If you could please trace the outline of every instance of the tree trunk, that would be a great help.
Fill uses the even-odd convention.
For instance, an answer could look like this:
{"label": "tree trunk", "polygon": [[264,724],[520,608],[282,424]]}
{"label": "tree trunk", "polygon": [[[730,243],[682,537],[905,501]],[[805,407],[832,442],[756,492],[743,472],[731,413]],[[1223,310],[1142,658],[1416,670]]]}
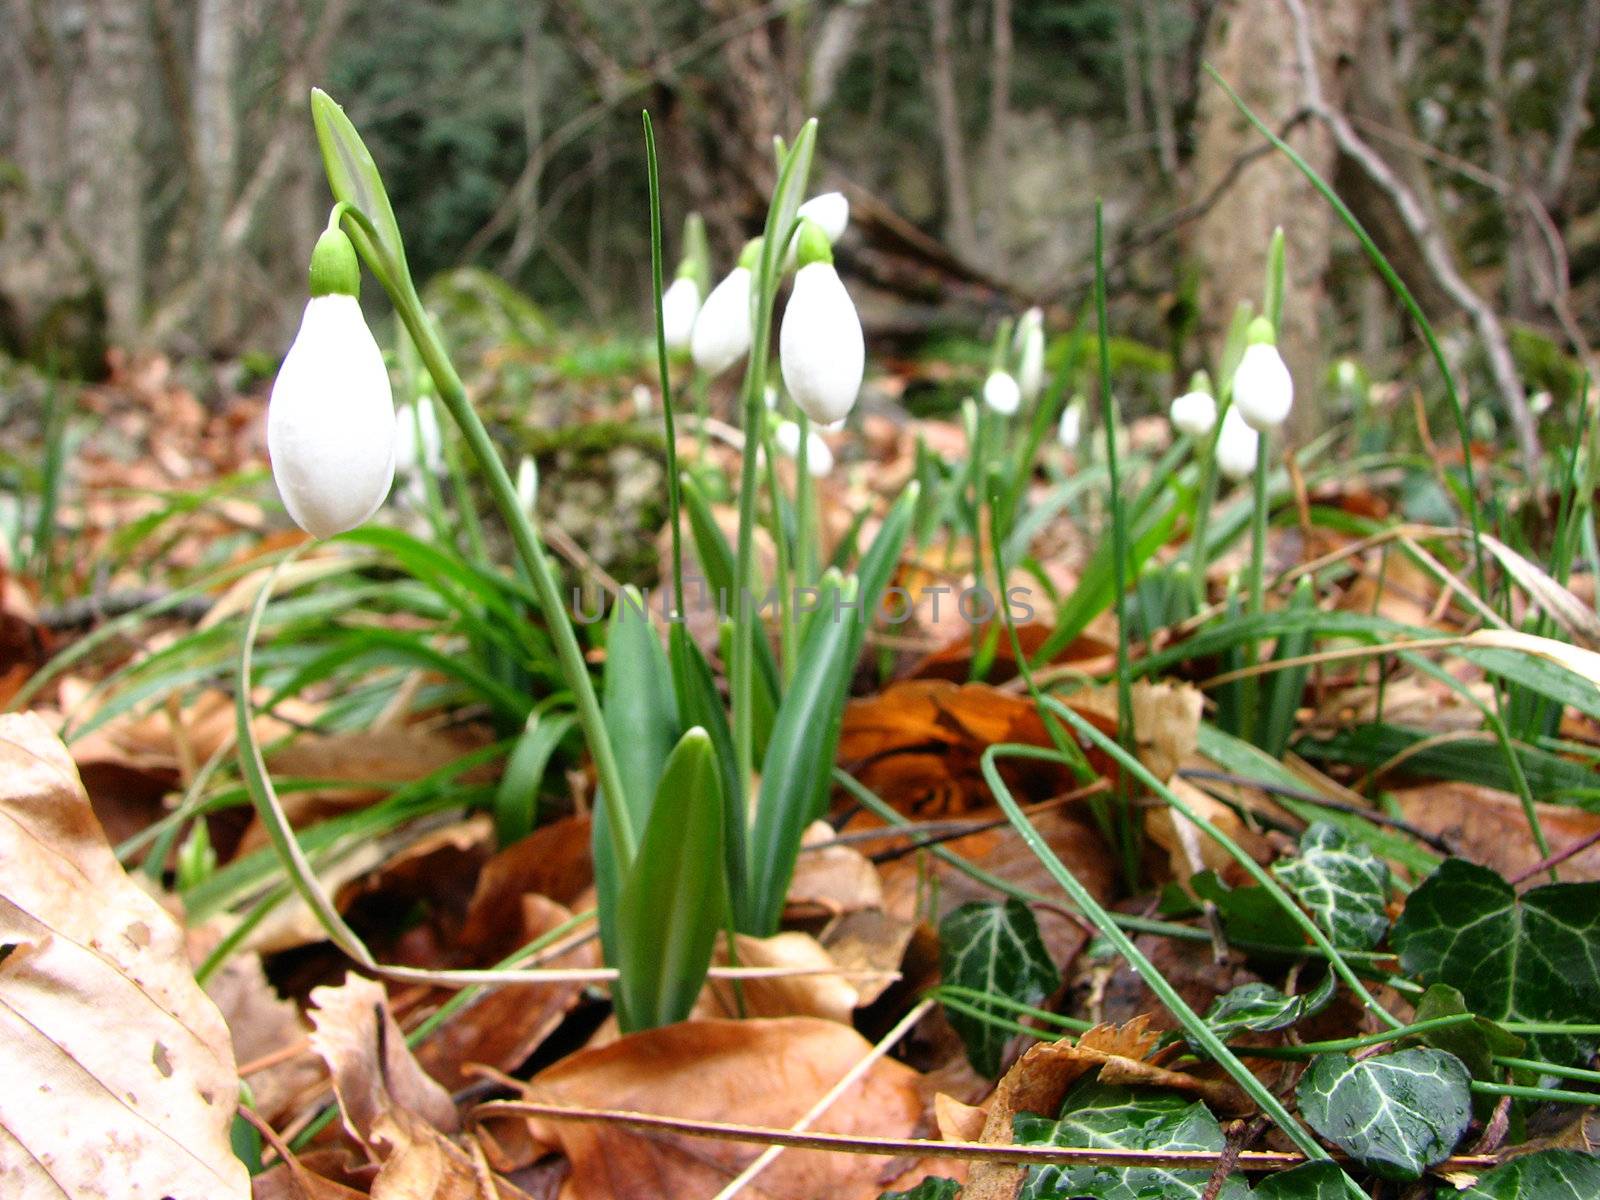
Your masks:
{"label": "tree trunk", "polygon": [[[210,256],[223,253],[219,235],[234,193],[238,155],[238,126],[233,91],[238,59],[240,10],[239,0],[200,0],[196,15],[192,104],[196,178],[197,236],[193,245],[198,268]],[[214,350],[227,348],[237,333],[237,255],[227,254],[210,277],[204,303],[207,345]]]}
{"label": "tree trunk", "polygon": [[140,112],[148,66],[147,10],[141,0],[88,0],[85,6],[82,65],[73,78],[67,121],[71,176],[66,195],[66,211],[73,230],[86,247],[101,279],[112,340],[125,346],[137,342],[144,303],[144,160],[139,148]]}
{"label": "tree trunk", "polygon": [[[1260,310],[1267,253],[1274,227],[1283,227],[1286,240],[1286,295],[1279,343],[1300,395],[1291,419],[1290,440],[1303,441],[1317,430],[1322,406],[1314,402],[1323,353],[1318,322],[1334,218],[1327,205],[1284,156],[1270,153],[1253,160],[1194,228],[1193,250],[1201,265],[1203,322],[1214,343],[1240,301],[1250,299]],[[1294,28],[1281,0],[1228,0],[1218,12],[1209,59],[1270,128],[1279,129],[1302,109],[1302,85],[1294,50]],[[1195,157],[1196,193],[1206,194],[1240,157],[1262,141],[1219,88],[1203,86],[1199,107],[1199,130]],[[1325,0],[1319,6],[1317,51],[1322,78],[1329,83],[1330,101],[1338,104],[1344,73],[1338,69],[1355,48],[1368,0]],[[1331,175],[1335,160],[1334,138],[1318,123],[1301,121],[1289,136],[1289,143],[1324,177]]]}
{"label": "tree trunk", "polygon": [[953,0],[931,0],[932,54],[931,85],[933,90],[945,185],[946,224],[948,240],[958,255],[969,262],[976,261],[977,237],[973,219],[953,61]]}
{"label": "tree trunk", "polygon": [[989,196],[988,265],[997,276],[1004,277],[1006,273],[1006,210],[1010,198],[1008,152],[1008,145],[1013,44],[1011,12],[1011,0],[993,0],[990,119],[988,134],[988,170],[987,191]]}

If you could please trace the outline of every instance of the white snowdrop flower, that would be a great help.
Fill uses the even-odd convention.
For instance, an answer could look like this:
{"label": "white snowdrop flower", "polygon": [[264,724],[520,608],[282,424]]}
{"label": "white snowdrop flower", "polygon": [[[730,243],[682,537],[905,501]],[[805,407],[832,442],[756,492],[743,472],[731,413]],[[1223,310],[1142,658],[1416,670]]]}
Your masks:
{"label": "white snowdrop flower", "polygon": [[1225,477],[1236,482],[1247,479],[1253,474],[1260,449],[1260,434],[1244,422],[1237,405],[1229,406],[1223,417],[1216,448],[1216,460],[1219,469]]}
{"label": "white snowdrop flower", "polygon": [[835,421],[827,423],[821,426],[822,433],[834,433],[842,431],[845,427],[847,422],[845,418],[841,418]]}
{"label": "white snowdrop flower", "polygon": [[1248,334],[1248,344],[1233,377],[1233,398],[1243,420],[1255,430],[1265,432],[1279,427],[1288,416],[1293,400],[1293,383],[1289,372],[1273,341],[1272,323],[1257,317],[1251,324]]}
{"label": "white snowdrop flower", "polygon": [[784,316],[779,339],[780,364],[785,387],[798,406],[814,421],[824,425],[845,418],[857,399],[864,374],[864,337],[855,306],[832,264],[832,254],[820,225],[808,219],[802,222],[796,239],[801,263]]}
{"label": "white snowdrop flower", "polygon": [[770,412],[774,412],[778,409],[779,395],[777,388],[773,385],[769,383],[764,385],[763,394],[763,398],[766,409]]}
{"label": "white snowdrop flower", "polygon": [[1019,323],[1015,340],[1015,347],[1018,357],[1017,382],[1022,399],[1031,403],[1042,392],[1044,381],[1045,338],[1042,325],[1043,313],[1037,306],[1026,311]]}
{"label": "white snowdrop flower", "polygon": [[1170,407],[1170,417],[1173,425],[1179,432],[1197,440],[1207,437],[1215,426],[1217,410],[1215,399],[1207,392],[1196,390],[1184,393],[1173,400]]}
{"label": "white snowdrop flower", "polygon": [[326,538],[351,529],[368,520],[388,495],[394,476],[397,425],[390,382],[382,354],[362,314],[358,299],[359,271],[353,246],[343,232],[332,228],[321,236],[312,255],[310,297],[298,332],[280,368],[271,393],[267,419],[268,448],[275,482],[291,518],[314,537]]}
{"label": "white snowdrop flower", "polygon": [[525,455],[519,461],[515,479],[515,489],[520,507],[531,520],[534,516],[537,498],[538,484],[538,472],[535,460],[531,456]]}
{"label": "white snowdrop flower", "polygon": [[813,196],[798,207],[797,216],[815,222],[826,236],[830,245],[837,243],[847,228],[849,219],[849,201],[843,193],[834,191]]}
{"label": "white snowdrop flower", "polygon": [[1003,416],[1012,416],[1017,410],[1021,401],[1021,393],[1017,380],[1010,374],[1002,370],[997,370],[990,373],[983,386],[983,401],[994,411]]}
{"label": "white snowdrop flower", "polygon": [[752,276],[750,265],[759,251],[759,238],[747,245],[739,263],[708,295],[694,321],[690,342],[691,353],[696,367],[710,375],[717,375],[748,354],[752,336],[751,298]]}
{"label": "white snowdrop flower", "polygon": [[649,387],[642,383],[638,383],[631,389],[630,397],[636,416],[641,417],[648,416],[653,406],[653,395]]}
{"label": "white snowdrop flower", "polygon": [[395,437],[395,468],[400,473],[423,471],[437,474],[443,467],[443,437],[435,406],[430,398],[423,396],[415,403],[407,402],[397,409]]}
{"label": "white snowdrop flower", "polygon": [[693,278],[687,275],[679,275],[662,294],[663,337],[668,350],[678,352],[689,349],[692,334],[700,308],[700,295],[699,286]]}
{"label": "white snowdrop flower", "polygon": [[[816,429],[808,430],[806,441],[807,472],[814,477],[824,477],[832,471],[834,464],[832,451]],[[800,447],[800,429],[797,423],[790,421],[783,421],[777,427],[774,435],[779,451],[791,459],[798,459]]]}
{"label": "white snowdrop flower", "polygon": [[1067,451],[1075,451],[1081,443],[1083,418],[1085,405],[1081,397],[1076,397],[1062,410],[1057,429],[1057,440]]}

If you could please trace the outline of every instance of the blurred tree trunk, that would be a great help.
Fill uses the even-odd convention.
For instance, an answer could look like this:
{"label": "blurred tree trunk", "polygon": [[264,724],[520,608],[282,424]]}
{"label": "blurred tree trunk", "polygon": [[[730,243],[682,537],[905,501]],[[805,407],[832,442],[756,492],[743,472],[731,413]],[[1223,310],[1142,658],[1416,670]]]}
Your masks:
{"label": "blurred tree trunk", "polygon": [[[237,73],[241,10],[239,0],[200,0],[196,12],[192,102],[197,200],[195,254],[201,264],[211,255],[222,254],[221,232],[234,191],[238,157],[238,125],[233,90]],[[228,348],[237,333],[238,256],[227,253],[211,273],[201,307],[207,327],[205,341],[211,349]]]}
{"label": "blurred tree trunk", "polygon": [[991,65],[991,93],[988,136],[988,175],[986,191],[989,197],[988,265],[996,275],[1003,278],[1006,274],[1006,210],[1010,195],[1007,180],[1009,176],[1008,145],[1013,48],[1011,0],[993,0],[993,23]]}
{"label": "blurred tree trunk", "polygon": [[[1293,411],[1290,440],[1302,442],[1318,428],[1321,406],[1315,402],[1322,354],[1319,319],[1334,216],[1325,203],[1283,155],[1272,153],[1254,159],[1195,226],[1193,251],[1201,266],[1203,322],[1214,343],[1240,301],[1247,299],[1260,309],[1267,251],[1274,227],[1283,226],[1286,239],[1286,291],[1280,347],[1293,374],[1300,399]],[[1302,109],[1302,80],[1294,57],[1294,28],[1281,0],[1225,0],[1217,12],[1208,59],[1271,128],[1280,129]],[[1216,186],[1238,159],[1261,146],[1261,139],[1218,87],[1201,87],[1195,160],[1196,191],[1203,195]],[[1342,103],[1352,56],[1372,0],[1318,0],[1318,67],[1331,104]],[[1301,121],[1290,134],[1289,142],[1324,178],[1332,175],[1336,153],[1333,138],[1319,123]]]}
{"label": "blurred tree trunk", "polygon": [[947,236],[957,255],[969,262],[977,262],[977,237],[972,214],[970,189],[956,88],[953,56],[954,24],[953,0],[931,0],[932,63],[930,77],[936,111],[943,169]]}
{"label": "blurred tree trunk", "polygon": [[149,63],[148,10],[143,0],[86,0],[81,65],[73,74],[66,122],[70,177],[65,196],[68,220],[94,262],[104,293],[112,341],[128,346],[138,339],[144,299],[144,163],[139,139],[141,107]]}

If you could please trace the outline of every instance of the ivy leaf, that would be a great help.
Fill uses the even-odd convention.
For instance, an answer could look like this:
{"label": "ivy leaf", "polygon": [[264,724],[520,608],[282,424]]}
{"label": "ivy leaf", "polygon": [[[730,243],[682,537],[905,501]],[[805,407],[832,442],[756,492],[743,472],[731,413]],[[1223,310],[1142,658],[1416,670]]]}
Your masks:
{"label": "ivy leaf", "polygon": [[1341,1169],[1333,1162],[1311,1162],[1292,1169],[1267,1176],[1249,1193],[1254,1200],[1348,1200],[1349,1195]]}
{"label": "ivy leaf", "polygon": [[1552,1149],[1539,1151],[1512,1159],[1480,1177],[1471,1187],[1460,1193],[1461,1200],[1588,1200],[1600,1194],[1600,1160],[1593,1155],[1571,1150]]}
{"label": "ivy leaf", "polygon": [[[1524,1048],[1524,1040],[1486,1018],[1478,1017],[1472,1021],[1422,1034],[1420,1038],[1424,1043],[1446,1051],[1461,1059],[1475,1079],[1494,1080],[1496,1075],[1492,1060],[1495,1054],[1517,1056]],[[1418,1023],[1441,1017],[1458,1015],[1469,1012],[1461,992],[1445,984],[1433,984],[1418,1001],[1413,1020]]]}
{"label": "ivy leaf", "polygon": [[[962,905],[945,917],[940,926],[942,977],[946,983],[1027,1004],[1036,1004],[1058,986],[1061,978],[1041,938],[1036,919],[1026,904],[1012,898],[1004,902],[974,902]],[[989,1022],[954,1010],[947,1010],[948,1019],[962,1039],[973,1067],[989,1078],[998,1076],[1002,1051],[1011,1034]],[[982,1001],[969,1001],[971,1006],[1004,1018],[1013,1016],[1011,1009]]]}
{"label": "ivy leaf", "polygon": [[[1562,1022],[1588,1020],[1600,1007],[1600,883],[1550,884],[1518,894],[1494,871],[1459,859],[1449,859],[1412,893],[1390,939],[1405,969],[1426,984],[1445,983],[1459,990],[1468,1009],[1496,1021]],[[1555,1035],[1530,1036],[1541,1057],[1564,1063],[1583,1063],[1594,1050],[1594,1040]]]}
{"label": "ivy leaf", "polygon": [[1190,886],[1198,897],[1216,905],[1230,939],[1299,950],[1304,948],[1306,939],[1302,931],[1280,902],[1259,886],[1228,887],[1212,870],[1197,872],[1190,880]]}
{"label": "ivy leaf", "polygon": [[1317,987],[1306,993],[1289,995],[1268,984],[1256,982],[1240,985],[1214,1001],[1205,1018],[1217,1034],[1224,1039],[1243,1031],[1265,1032],[1283,1029],[1323,1010],[1335,995],[1336,979],[1330,972]]}
{"label": "ivy leaf", "polygon": [[[1084,1079],[1067,1094],[1059,1121],[1024,1113],[1014,1118],[1014,1136],[1020,1144],[1109,1149],[1222,1151],[1225,1142],[1219,1124],[1204,1104],[1171,1091],[1139,1090]],[[1160,1167],[1118,1167],[1081,1165],[1030,1167],[1018,1200],[1066,1200],[1087,1197],[1097,1200],[1200,1200],[1213,1173],[1208,1169]],[[1240,1176],[1227,1178],[1216,1200],[1246,1200],[1250,1193]]]}
{"label": "ivy leaf", "polygon": [[1385,1178],[1410,1181],[1419,1178],[1425,1169],[1447,1157],[1467,1127],[1471,1115],[1468,1071],[1458,1058],[1443,1051],[1428,1048],[1406,1050],[1356,1061],[1343,1054],[1316,1055],[1296,1089],[1302,1115],[1318,1133],[1340,1147],[1367,1167]]}
{"label": "ivy leaf", "polygon": [[961,1191],[961,1185],[954,1179],[937,1176],[930,1176],[925,1178],[911,1189],[903,1191],[881,1193],[878,1200],[957,1200]]}
{"label": "ivy leaf", "polygon": [[1360,950],[1371,949],[1381,940],[1389,925],[1386,908],[1390,885],[1389,868],[1366,845],[1352,841],[1343,832],[1324,822],[1315,822],[1303,833],[1297,857],[1273,865],[1273,873],[1305,906],[1336,948]]}

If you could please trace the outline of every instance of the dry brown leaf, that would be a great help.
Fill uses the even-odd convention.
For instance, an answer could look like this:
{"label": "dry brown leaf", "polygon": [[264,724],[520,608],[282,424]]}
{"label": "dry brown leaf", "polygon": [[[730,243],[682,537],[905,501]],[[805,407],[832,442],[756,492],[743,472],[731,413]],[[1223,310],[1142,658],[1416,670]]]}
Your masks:
{"label": "dry brown leaf", "polygon": [[[1172,872],[1176,879],[1185,884],[1193,873],[1207,869],[1217,872],[1229,886],[1237,886],[1247,878],[1243,868],[1220,844],[1166,805],[1147,810],[1145,827],[1152,840],[1167,851]],[[1258,862],[1265,863],[1273,857],[1273,849],[1264,837],[1246,825],[1234,807],[1222,803],[1181,777],[1168,780],[1168,787],[1199,814],[1226,833]]]}
{"label": "dry brown leaf", "polygon": [[935,1116],[940,1136],[945,1142],[976,1141],[981,1137],[987,1117],[984,1107],[967,1104],[942,1092],[937,1092],[934,1099]]}
{"label": "dry brown leaf", "polygon": [[[696,1005],[696,1015],[710,1017],[776,1017],[807,1016],[848,1024],[860,1000],[855,984],[835,974],[817,974],[780,978],[742,980],[736,989],[732,980],[709,980]],[[737,934],[736,941],[738,965],[750,967],[777,967],[810,970],[832,970],[836,965],[830,953],[810,934],[790,930],[764,939]],[[716,965],[731,965],[725,942],[719,943],[714,959]]]}
{"label": "dry brown leaf", "polygon": [[877,979],[858,978],[852,981],[858,993],[857,1006],[862,1007],[875,1002],[894,981],[886,975],[900,968],[917,929],[915,922],[900,919],[880,909],[864,909],[848,914],[830,925],[820,939],[833,960],[844,970],[884,972],[884,976]]}
{"label": "dry brown leaf", "polygon": [[[528,1100],[554,1104],[644,1112],[702,1121],[727,1121],[788,1128],[870,1052],[871,1046],[849,1026],[809,1018],[689,1022],[632,1035],[599,1048],[582,1050],[533,1077],[525,1089]],[[562,1200],[622,1200],[712,1196],[760,1152],[760,1147],[633,1130],[608,1124],[528,1118],[536,1139],[568,1156],[572,1171],[560,1193]],[[882,1156],[844,1155],[791,1149],[780,1155],[742,1195],[748,1200],[872,1200],[906,1168]],[[816,1130],[863,1136],[906,1137],[921,1127],[924,1107],[914,1070],[886,1058],[878,1061],[813,1126]]]}
{"label": "dry brown leaf", "polygon": [[[1420,829],[1443,836],[1456,854],[1491,868],[1507,877],[1515,877],[1541,860],[1519,798],[1491,788],[1454,781],[1441,781],[1423,786],[1396,790],[1393,794],[1406,820]],[[1537,803],[1536,812],[1554,853],[1600,831],[1600,816],[1571,806]],[[1567,882],[1600,880],[1600,844],[1579,852],[1559,866],[1560,877]]]}
{"label": "dry brown leaf", "polygon": [[239,1085],[223,1018],[189,973],[182,932],[162,908],[124,874],[105,839],[66,750],[36,715],[5,715],[0,724],[0,942],[11,948],[0,962],[0,1036],[17,1085],[0,1091],[0,1175],[7,1197],[109,1197],[135,1194],[189,1200],[225,1200],[249,1195],[248,1173],[231,1151],[229,1138]]}
{"label": "dry brown leaf", "polygon": [[786,899],[786,913],[792,918],[817,915],[836,916],[857,911],[883,907],[883,894],[880,878],[872,863],[859,851],[848,845],[829,845],[837,836],[834,829],[824,821],[816,821],[803,834],[802,847]]}
{"label": "dry brown leaf", "polygon": [[[1203,700],[1199,690],[1187,683],[1155,683],[1139,679],[1132,686],[1132,725],[1136,739],[1135,749],[1140,762],[1158,779],[1164,782],[1172,778],[1180,766],[1196,750]],[[1071,707],[1083,716],[1096,715],[1113,724],[1117,720],[1118,702],[1116,688],[1107,686],[1076,694],[1071,699]]]}
{"label": "dry brown leaf", "polygon": [[324,1071],[305,1043],[307,1031],[295,1005],[279,996],[265,976],[259,954],[233,954],[205,988],[221,1011],[231,1035],[235,1059],[240,1067],[276,1056],[297,1045],[304,1052],[279,1059],[247,1076],[256,1112],[271,1123],[288,1112],[299,1095],[324,1080]]}

